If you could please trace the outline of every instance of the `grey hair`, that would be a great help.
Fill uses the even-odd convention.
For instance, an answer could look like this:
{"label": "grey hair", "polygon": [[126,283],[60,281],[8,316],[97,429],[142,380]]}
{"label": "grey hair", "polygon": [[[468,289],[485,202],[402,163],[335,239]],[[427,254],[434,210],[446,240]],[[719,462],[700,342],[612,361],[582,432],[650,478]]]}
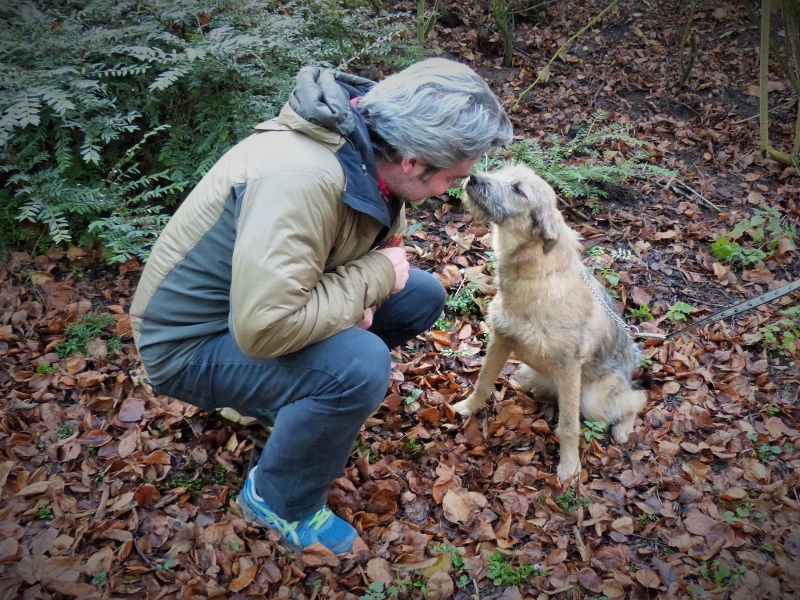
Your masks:
{"label": "grey hair", "polygon": [[402,158],[415,158],[436,169],[448,169],[468,159],[475,159],[496,147],[510,142],[512,137],[512,124],[499,101],[482,78],[466,65],[440,58],[433,58],[418,63],[377,83],[359,102],[358,109],[365,119],[376,154],[385,160],[396,162]]}

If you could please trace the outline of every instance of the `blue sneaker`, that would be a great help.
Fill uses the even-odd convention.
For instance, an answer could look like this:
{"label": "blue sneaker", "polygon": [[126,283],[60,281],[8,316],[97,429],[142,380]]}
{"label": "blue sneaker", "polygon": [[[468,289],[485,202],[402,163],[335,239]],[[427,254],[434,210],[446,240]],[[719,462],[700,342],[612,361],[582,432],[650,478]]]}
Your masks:
{"label": "blue sneaker", "polygon": [[243,518],[250,523],[278,531],[292,550],[299,551],[315,542],[319,542],[336,554],[343,554],[351,551],[353,543],[358,534],[352,526],[335,514],[325,505],[313,515],[302,521],[290,522],[273,513],[255,490],[253,478],[254,473],[251,471],[245,482],[237,499],[237,503],[242,511]]}

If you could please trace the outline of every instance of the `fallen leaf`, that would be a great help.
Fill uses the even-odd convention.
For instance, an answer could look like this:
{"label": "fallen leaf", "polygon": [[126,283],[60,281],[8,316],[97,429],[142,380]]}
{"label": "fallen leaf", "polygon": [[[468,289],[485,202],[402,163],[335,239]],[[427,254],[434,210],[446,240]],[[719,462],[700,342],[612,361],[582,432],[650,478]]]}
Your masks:
{"label": "fallen leaf", "polygon": [[118,417],[121,422],[134,422],[141,421],[145,410],[145,401],[135,397],[128,397],[119,408]]}

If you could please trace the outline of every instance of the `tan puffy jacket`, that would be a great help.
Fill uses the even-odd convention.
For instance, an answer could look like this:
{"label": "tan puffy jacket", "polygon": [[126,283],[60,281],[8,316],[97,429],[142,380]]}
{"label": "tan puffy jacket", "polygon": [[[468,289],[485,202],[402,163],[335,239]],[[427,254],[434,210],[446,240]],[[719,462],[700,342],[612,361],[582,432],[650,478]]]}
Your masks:
{"label": "tan puffy jacket", "polygon": [[[366,309],[386,299],[394,286],[395,272],[388,258],[372,251],[405,225],[402,206],[391,207],[379,192],[372,154],[361,117],[349,105],[350,97],[364,93],[372,83],[330,71],[302,70],[292,101],[276,119],[257,125],[257,132],[236,145],[215,164],[178,209],[156,243],[143,272],[130,312],[135,341],[152,383],[159,384],[183,369],[198,346],[212,335],[230,329],[243,352],[254,357],[270,357],[293,352],[355,325]],[[332,107],[335,131],[321,125],[325,119],[301,117],[297,110],[313,115],[320,105],[303,106],[303,97],[318,99],[320,91],[337,97],[324,99],[324,111]]]}

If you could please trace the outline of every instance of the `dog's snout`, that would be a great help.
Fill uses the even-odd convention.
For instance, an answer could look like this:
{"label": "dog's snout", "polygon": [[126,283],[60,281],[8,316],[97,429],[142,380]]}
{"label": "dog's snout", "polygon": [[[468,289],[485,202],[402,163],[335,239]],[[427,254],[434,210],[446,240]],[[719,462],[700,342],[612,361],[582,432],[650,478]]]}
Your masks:
{"label": "dog's snout", "polygon": [[480,185],[484,183],[485,179],[481,175],[473,174],[471,175],[470,175],[467,181],[467,185]]}

